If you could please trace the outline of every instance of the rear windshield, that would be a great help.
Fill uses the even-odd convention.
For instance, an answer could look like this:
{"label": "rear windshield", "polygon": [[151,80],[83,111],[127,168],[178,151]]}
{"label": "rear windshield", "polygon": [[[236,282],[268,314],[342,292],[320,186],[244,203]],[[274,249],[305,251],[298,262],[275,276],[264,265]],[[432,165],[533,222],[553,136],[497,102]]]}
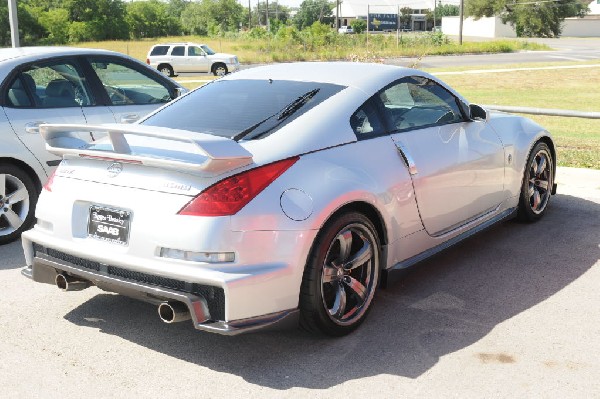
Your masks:
{"label": "rear windshield", "polygon": [[202,87],[174,102],[141,123],[141,124],[193,131],[241,140],[259,139],[276,131],[291,121],[345,88],[338,85],[310,82],[263,80],[219,80]]}

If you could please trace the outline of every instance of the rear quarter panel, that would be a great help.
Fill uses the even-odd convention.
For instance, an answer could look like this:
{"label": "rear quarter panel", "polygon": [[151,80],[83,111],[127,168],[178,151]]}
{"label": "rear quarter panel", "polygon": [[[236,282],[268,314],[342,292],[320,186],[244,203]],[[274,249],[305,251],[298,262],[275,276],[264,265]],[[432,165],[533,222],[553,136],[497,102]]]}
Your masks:
{"label": "rear quarter panel", "polygon": [[[263,230],[319,230],[337,210],[346,205],[358,202],[369,204],[380,214],[389,244],[423,228],[420,219],[409,174],[390,137],[386,136],[341,146],[305,155],[278,179],[232,218],[232,231]],[[291,220],[282,210],[280,201],[283,193],[289,189],[302,190],[311,200],[311,214],[304,220]]]}

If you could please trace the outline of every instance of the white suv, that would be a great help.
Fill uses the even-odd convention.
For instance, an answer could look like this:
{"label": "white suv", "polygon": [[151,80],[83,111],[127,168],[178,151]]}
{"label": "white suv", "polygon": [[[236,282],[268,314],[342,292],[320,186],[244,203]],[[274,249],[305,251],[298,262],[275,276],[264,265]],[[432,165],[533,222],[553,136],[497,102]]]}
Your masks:
{"label": "white suv", "polygon": [[237,56],[223,53],[216,53],[205,44],[187,43],[166,43],[154,45],[148,53],[146,63],[152,67],[157,69],[168,76],[174,76],[181,72],[208,72],[212,73],[216,76],[221,76],[239,69],[239,62]]}

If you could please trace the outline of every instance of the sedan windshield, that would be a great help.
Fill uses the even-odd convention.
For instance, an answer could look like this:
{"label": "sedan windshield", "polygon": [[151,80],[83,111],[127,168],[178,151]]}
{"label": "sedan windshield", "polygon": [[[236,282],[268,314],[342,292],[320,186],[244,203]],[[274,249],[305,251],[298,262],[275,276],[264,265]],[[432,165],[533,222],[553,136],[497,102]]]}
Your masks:
{"label": "sedan windshield", "polygon": [[341,91],[345,87],[336,85],[311,82],[279,81],[271,80],[219,80],[200,88],[189,94],[146,119],[141,124],[193,131],[242,140],[259,139],[276,131],[328,98]]}

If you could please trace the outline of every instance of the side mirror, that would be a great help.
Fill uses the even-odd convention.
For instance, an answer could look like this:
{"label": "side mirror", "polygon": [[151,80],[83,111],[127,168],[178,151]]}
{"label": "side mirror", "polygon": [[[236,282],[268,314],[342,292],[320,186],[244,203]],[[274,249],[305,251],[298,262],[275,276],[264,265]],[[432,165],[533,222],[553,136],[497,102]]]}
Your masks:
{"label": "side mirror", "polygon": [[483,121],[488,122],[489,120],[489,112],[482,107],[478,105],[474,104],[470,104],[469,107],[469,119],[472,121]]}
{"label": "side mirror", "polygon": [[174,97],[173,99],[177,98],[181,96],[187,92],[188,90],[184,88],[180,87],[176,87],[174,90]]}

